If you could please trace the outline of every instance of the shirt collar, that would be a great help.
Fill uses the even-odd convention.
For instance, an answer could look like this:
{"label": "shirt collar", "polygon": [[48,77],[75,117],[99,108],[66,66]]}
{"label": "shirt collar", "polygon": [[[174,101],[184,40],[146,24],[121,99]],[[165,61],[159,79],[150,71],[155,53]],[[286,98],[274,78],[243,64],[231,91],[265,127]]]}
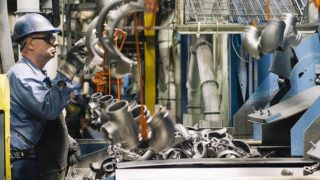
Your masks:
{"label": "shirt collar", "polygon": [[21,61],[28,65],[32,70],[32,71],[36,73],[39,72],[43,75],[46,75],[45,71],[46,73],[46,71],[41,69],[34,64],[27,58],[23,56],[22,55]]}

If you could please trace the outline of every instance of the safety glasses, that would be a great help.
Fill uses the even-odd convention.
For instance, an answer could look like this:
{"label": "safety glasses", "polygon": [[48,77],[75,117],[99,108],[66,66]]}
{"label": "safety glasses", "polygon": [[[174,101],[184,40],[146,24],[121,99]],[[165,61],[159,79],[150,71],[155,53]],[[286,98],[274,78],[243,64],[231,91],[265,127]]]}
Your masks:
{"label": "safety glasses", "polygon": [[49,44],[54,45],[54,44],[56,41],[56,36],[52,34],[50,34],[46,36],[39,36],[31,37],[31,39],[41,39],[45,41],[45,42]]}

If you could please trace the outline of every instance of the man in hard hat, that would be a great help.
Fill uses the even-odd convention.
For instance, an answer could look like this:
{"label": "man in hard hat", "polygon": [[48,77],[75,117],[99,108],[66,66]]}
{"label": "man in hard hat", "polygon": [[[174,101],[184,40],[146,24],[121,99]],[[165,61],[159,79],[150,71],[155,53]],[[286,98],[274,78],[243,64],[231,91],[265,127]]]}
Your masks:
{"label": "man in hard hat", "polygon": [[[47,145],[52,147],[64,145],[68,146],[66,142],[67,137],[64,133],[63,121],[57,120],[59,115],[68,102],[72,87],[71,81],[84,64],[83,60],[84,56],[84,40],[78,42],[67,54],[66,60],[58,69],[57,75],[52,81],[48,78],[42,68],[56,55],[56,48],[58,44],[56,35],[60,30],[56,28],[43,16],[35,13],[31,13],[23,16],[18,19],[14,27],[14,40],[20,44],[21,58],[7,73],[10,84],[10,96],[11,100],[10,117],[11,149],[12,180],[35,180],[39,179],[39,172],[43,171],[42,166],[38,169],[37,160],[44,161],[43,156],[39,158],[36,150],[39,145],[40,138],[46,133],[56,133],[59,129],[60,134],[54,134],[58,141],[50,142],[42,142],[40,148],[40,156],[44,154],[41,149],[48,150]],[[67,159],[61,156],[58,162],[54,159],[57,166],[52,171],[59,171],[64,169]],[[49,123],[53,123],[52,127],[58,127],[52,131],[44,130]],[[43,164],[50,164],[50,162],[43,162]],[[55,158],[55,154],[50,155]],[[63,143],[59,143],[60,139]],[[57,143],[53,145],[49,143]]]}

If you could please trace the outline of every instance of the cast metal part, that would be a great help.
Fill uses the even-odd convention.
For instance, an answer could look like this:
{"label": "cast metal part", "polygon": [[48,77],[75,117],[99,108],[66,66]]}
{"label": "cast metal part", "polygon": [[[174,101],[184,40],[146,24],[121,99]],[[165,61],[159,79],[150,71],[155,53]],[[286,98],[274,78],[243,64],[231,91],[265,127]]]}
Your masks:
{"label": "cast metal part", "polygon": [[261,54],[259,51],[259,46],[260,36],[259,32],[257,28],[251,25],[247,26],[246,26],[244,30],[243,41],[243,46],[247,51],[253,58],[258,59],[260,58]]}
{"label": "cast metal part", "polygon": [[277,19],[273,19],[269,21],[266,27],[262,32],[260,37],[259,48],[260,52],[264,53],[265,54],[273,52],[276,48],[280,46],[283,40],[284,32],[286,25],[282,20]]}
{"label": "cast metal part", "polygon": [[169,116],[169,111],[164,108],[163,108],[152,117],[147,121],[147,122],[150,128],[151,133],[151,137],[149,139],[149,148],[155,151],[155,152],[159,152],[164,150],[170,147],[174,141],[174,131],[175,131],[173,123]]}
{"label": "cast metal part", "polygon": [[135,124],[133,118],[132,114],[128,111],[128,102],[123,100],[120,100],[120,101],[112,103],[111,105],[107,107],[106,112],[109,117],[110,118],[108,122],[101,127],[101,131],[105,134],[105,137],[109,140],[110,140],[115,144],[120,143],[122,148],[127,149],[132,149],[138,146],[138,129]]}

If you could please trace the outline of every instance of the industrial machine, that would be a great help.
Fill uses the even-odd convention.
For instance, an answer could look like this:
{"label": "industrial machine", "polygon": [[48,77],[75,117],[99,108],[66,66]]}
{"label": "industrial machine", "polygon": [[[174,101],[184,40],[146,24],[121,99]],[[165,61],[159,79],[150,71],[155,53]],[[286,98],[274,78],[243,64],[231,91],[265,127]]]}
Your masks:
{"label": "industrial machine", "polygon": [[[99,0],[93,1],[66,1],[61,9],[62,25],[60,60],[64,58],[64,53],[78,37],[85,36],[88,53],[85,67],[78,76],[88,99],[88,131],[95,139],[78,139],[83,151],[91,144],[104,145],[99,150],[83,153],[82,160],[69,168],[67,176],[68,180],[126,179],[320,179],[320,134],[318,127],[320,120],[319,106],[320,62],[320,45],[318,1],[294,0],[254,0],[250,1],[234,0],[161,0],[157,1]],[[41,9],[56,24],[60,23],[57,13],[58,5],[49,0],[39,5]],[[18,1],[19,8],[26,5]]]}

